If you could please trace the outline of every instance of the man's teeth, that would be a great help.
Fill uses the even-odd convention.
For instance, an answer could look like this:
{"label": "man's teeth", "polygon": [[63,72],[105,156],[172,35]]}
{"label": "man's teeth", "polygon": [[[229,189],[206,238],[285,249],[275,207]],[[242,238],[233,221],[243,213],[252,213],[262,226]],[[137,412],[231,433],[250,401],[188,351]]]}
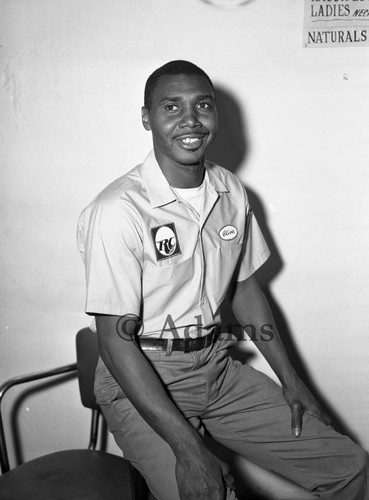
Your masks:
{"label": "man's teeth", "polygon": [[182,142],[186,144],[189,144],[197,142],[201,139],[197,138],[191,138],[187,137],[187,138],[182,139]]}

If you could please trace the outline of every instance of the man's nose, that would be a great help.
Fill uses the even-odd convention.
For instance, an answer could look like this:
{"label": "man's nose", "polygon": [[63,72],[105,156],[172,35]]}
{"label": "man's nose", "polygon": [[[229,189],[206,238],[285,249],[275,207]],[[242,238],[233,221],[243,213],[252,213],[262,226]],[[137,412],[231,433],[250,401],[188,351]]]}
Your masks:
{"label": "man's nose", "polygon": [[193,128],[201,125],[197,115],[196,110],[190,108],[185,110],[184,110],[179,123],[180,127],[186,127]]}

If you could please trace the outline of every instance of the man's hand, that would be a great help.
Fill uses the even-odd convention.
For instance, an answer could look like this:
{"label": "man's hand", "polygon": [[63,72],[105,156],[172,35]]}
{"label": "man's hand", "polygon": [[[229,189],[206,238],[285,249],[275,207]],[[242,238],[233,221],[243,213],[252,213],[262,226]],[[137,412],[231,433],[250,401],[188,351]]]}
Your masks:
{"label": "man's hand", "polygon": [[226,490],[227,486],[234,490],[234,483],[228,465],[221,461],[205,447],[199,454],[193,454],[189,457],[178,457],[176,465],[176,477],[181,500],[192,500],[196,499],[203,500],[224,500],[226,497]]}
{"label": "man's hand", "polygon": [[296,376],[293,381],[283,385],[283,394],[286,401],[290,407],[292,415],[291,420],[291,430],[294,437],[299,437],[302,431],[302,421],[304,412],[308,411],[326,424],[328,425],[332,425],[331,419],[322,408],[300,379]]}
{"label": "man's hand", "polygon": [[282,384],[284,397],[291,409],[292,415],[292,423],[291,421],[292,434],[296,437],[300,436],[302,429],[302,418],[305,411],[308,411],[328,425],[331,425],[331,420],[305,386],[297,376],[289,359],[280,337],[273,318],[272,312],[268,303],[256,280],[255,275],[251,275],[250,277],[243,281],[236,283],[233,290],[233,294],[231,298],[233,310],[237,319],[241,325],[254,325],[257,332],[261,331],[263,325],[268,325],[268,330],[273,333],[270,339],[266,341],[255,342],[256,346],[267,361]]}

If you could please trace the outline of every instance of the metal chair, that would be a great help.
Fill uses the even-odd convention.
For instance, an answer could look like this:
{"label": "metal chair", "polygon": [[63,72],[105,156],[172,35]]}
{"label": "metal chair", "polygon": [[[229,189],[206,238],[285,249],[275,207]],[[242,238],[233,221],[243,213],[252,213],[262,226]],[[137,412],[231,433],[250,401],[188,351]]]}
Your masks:
{"label": "metal chair", "polygon": [[[97,449],[100,409],[96,402],[93,390],[94,372],[98,357],[97,336],[87,327],[77,333],[76,339],[77,363],[13,378],[5,382],[0,388],[0,462],[2,473],[0,477],[0,500],[147,500],[149,494],[147,484],[137,470],[123,458]],[[9,464],[6,440],[4,432],[1,410],[1,404],[7,391],[16,385],[38,380],[65,375],[65,374],[77,372],[82,405],[92,410],[90,433],[90,441],[87,449],[67,450],[49,454],[29,461],[11,470]]]}

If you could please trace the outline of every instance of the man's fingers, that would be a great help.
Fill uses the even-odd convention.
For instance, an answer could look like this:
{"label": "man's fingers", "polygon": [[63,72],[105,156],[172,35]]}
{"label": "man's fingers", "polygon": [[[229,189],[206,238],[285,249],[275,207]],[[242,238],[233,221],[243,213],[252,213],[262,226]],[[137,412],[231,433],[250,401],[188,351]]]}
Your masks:
{"label": "man's fingers", "polygon": [[324,412],[323,411],[323,416],[322,420],[325,424],[329,426],[333,426],[333,421],[331,417]]}
{"label": "man's fingers", "polygon": [[327,425],[329,426],[333,426],[333,422],[331,417],[324,411],[319,407],[319,411],[315,412],[313,412],[316,417],[318,418]]}
{"label": "man's fingers", "polygon": [[234,491],[235,488],[234,479],[231,473],[229,466],[223,462],[221,462],[222,476],[223,474],[224,481],[227,487]]}
{"label": "man's fingers", "polygon": [[302,424],[303,410],[302,406],[300,402],[293,402],[291,405],[291,411],[292,415],[291,422],[291,430],[294,437],[299,437],[301,433],[302,429]]}

